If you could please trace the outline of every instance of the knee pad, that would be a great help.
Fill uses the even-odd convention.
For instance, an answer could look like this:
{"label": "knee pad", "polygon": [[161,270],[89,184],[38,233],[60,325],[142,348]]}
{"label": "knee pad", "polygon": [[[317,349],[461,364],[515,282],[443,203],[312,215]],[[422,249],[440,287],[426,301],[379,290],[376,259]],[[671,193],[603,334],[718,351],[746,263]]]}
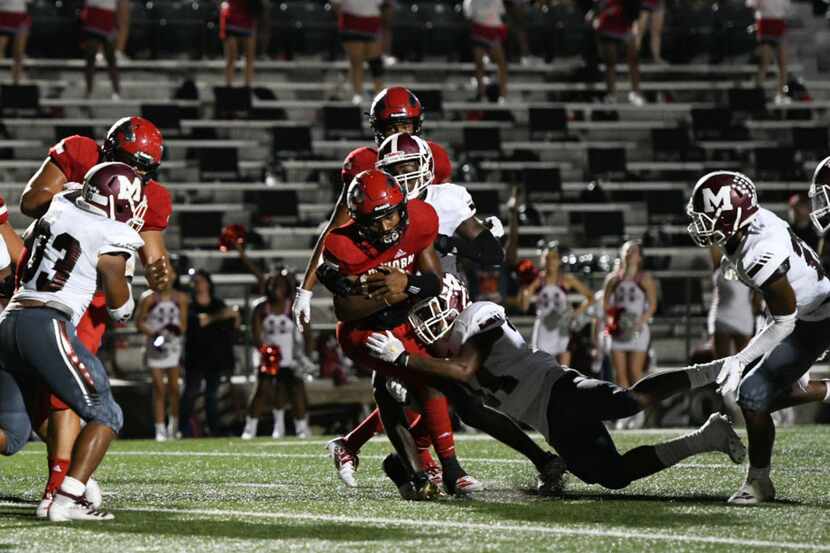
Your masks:
{"label": "knee pad", "polygon": [[384,73],[384,67],[382,57],[378,57],[368,60],[368,64],[369,70],[371,74],[374,79],[381,79]]}
{"label": "knee pad", "polygon": [[5,436],[6,441],[5,448],[0,453],[5,456],[11,456],[23,449],[30,437],[32,429],[30,419],[26,413],[0,413],[0,430]]}
{"label": "knee pad", "polygon": [[740,407],[747,410],[763,412],[768,410],[774,400],[775,392],[775,385],[769,381],[763,373],[759,371],[755,371],[744,379],[740,384],[738,391],[738,397],[737,402]]}

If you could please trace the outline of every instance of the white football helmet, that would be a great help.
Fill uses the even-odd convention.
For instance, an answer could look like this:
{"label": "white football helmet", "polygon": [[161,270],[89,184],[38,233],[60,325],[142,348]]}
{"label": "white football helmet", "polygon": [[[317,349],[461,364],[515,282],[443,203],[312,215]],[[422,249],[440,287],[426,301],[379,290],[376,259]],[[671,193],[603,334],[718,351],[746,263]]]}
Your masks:
{"label": "white football helmet", "polygon": [[420,301],[410,311],[408,319],[416,335],[424,344],[429,345],[434,343],[446,335],[451,329],[455,321],[460,314],[470,303],[466,287],[463,283],[450,273],[445,273],[441,293],[437,296]]}
{"label": "white football helmet", "polygon": [[[396,133],[386,138],[381,144],[378,150],[376,168],[386,171],[393,175],[398,183],[406,190],[408,199],[418,198],[426,188],[434,182],[434,161],[431,150],[427,142],[416,136],[405,133]],[[416,163],[416,167],[413,171],[400,172],[398,165],[405,163]]]}

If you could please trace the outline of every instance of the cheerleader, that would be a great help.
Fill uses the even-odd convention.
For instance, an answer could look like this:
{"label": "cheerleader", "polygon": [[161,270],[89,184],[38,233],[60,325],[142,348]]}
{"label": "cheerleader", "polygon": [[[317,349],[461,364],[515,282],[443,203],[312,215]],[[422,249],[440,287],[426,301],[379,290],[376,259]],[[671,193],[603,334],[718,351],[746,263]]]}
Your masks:
{"label": "cheerleader", "polygon": [[226,86],[232,87],[235,75],[235,65],[240,50],[245,54],[244,83],[246,87],[251,87],[254,74],[254,65],[256,54],[256,29],[262,6],[261,0],[227,0],[220,5],[220,22],[219,35],[224,44]]}
{"label": "cheerleader", "polygon": [[[561,257],[562,249],[557,242],[551,242],[543,245],[540,251],[543,271],[531,285],[522,291],[522,300],[526,311],[532,295],[536,293],[536,319],[534,323],[531,344],[533,349],[544,351],[556,357],[560,364],[568,366],[572,360],[569,349],[571,322],[582,315],[593,302],[593,292],[574,275],[561,270]],[[567,295],[574,291],[585,297],[578,308],[574,311]]]}
{"label": "cheerleader", "polygon": [[478,89],[478,97],[480,101],[486,97],[484,56],[488,54],[498,68],[499,103],[503,103],[507,95],[507,66],[506,57],[503,46],[507,37],[507,28],[501,19],[505,13],[505,7],[502,0],[464,0],[463,9],[466,16],[471,22],[471,36],[472,50],[476,68],[475,72]]}
{"label": "cheerleader", "polygon": [[741,282],[737,278],[729,269],[728,264],[722,263],[722,255],[719,248],[714,247],[710,250],[714,269],[712,277],[713,283],[713,292],[712,301],[708,315],[708,333],[713,337],[715,358],[724,358],[740,351],[745,347],[754,333],[755,319],[753,304],[753,293],[751,289]]}
{"label": "cheerleader", "polygon": [[353,89],[353,103],[360,104],[363,100],[364,63],[366,63],[372,78],[375,95],[383,88],[382,78],[384,73],[382,36],[384,25],[388,29],[393,3],[389,0],[332,0],[331,4],[337,17],[340,36],[350,64],[350,73]]}
{"label": "cheerleader", "polygon": [[[167,288],[158,292],[148,290],[141,297],[136,316],[137,329],[146,336],[145,362],[151,373],[154,393],[153,398],[156,441],[178,438],[179,404],[179,383],[182,349],[182,337],[187,328],[188,308],[189,300],[187,295],[168,284]],[[169,397],[170,410],[169,422],[165,427],[165,397]]]}
{"label": "cheerleader", "polygon": [[618,57],[618,51],[622,46],[625,50],[626,60],[628,65],[631,90],[628,95],[628,99],[631,104],[638,106],[644,105],[645,101],[640,90],[640,79],[639,58],[636,40],[636,31],[635,22],[639,15],[639,4],[635,3],[637,8],[636,13],[631,7],[633,3],[626,0],[597,0],[597,10],[589,12],[589,17],[593,17],[593,26],[597,34],[598,42],[598,50],[606,66],[607,101],[615,102],[616,86],[616,65]]}
{"label": "cheerleader", "polygon": [[249,407],[242,439],[250,439],[256,436],[258,421],[270,402],[273,406],[274,425],[272,435],[275,440],[285,436],[285,406],[291,403],[294,420],[294,425],[297,437],[306,438],[310,436],[307,412],[307,396],[301,368],[307,364],[300,351],[301,339],[300,332],[294,322],[291,312],[291,300],[294,296],[293,277],[285,270],[280,270],[268,276],[265,282],[265,298],[254,307],[252,318],[252,328],[253,342],[259,353],[257,386]]}
{"label": "cheerleader", "polygon": [[619,268],[608,275],[604,286],[603,307],[609,319],[609,323],[606,330],[611,336],[611,355],[617,383],[626,389],[642,378],[646,363],[650,340],[649,323],[655,312],[657,303],[656,283],[650,274],[641,270],[642,262],[642,249],[639,241],[628,241],[621,247]]}
{"label": "cheerleader", "polygon": [[96,57],[99,51],[102,50],[108,67],[113,93],[113,99],[118,100],[120,96],[120,82],[115,51],[115,41],[117,34],[117,18],[118,0],[85,0],[84,6],[80,14],[82,34],[81,47],[85,56],[85,62],[86,98],[90,98],[93,92],[95,71]]}
{"label": "cheerleader", "polygon": [[19,84],[22,76],[22,65],[32,20],[27,11],[26,0],[0,0],[0,60],[4,57],[9,40],[13,40],[13,57],[12,80],[14,84]]}

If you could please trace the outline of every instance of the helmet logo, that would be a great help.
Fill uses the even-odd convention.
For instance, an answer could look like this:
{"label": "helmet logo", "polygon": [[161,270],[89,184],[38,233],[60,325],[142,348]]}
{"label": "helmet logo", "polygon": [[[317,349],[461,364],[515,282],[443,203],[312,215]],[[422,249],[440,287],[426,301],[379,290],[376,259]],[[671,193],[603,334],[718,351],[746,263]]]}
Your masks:
{"label": "helmet logo", "polygon": [[141,195],[142,189],[140,183],[137,179],[130,179],[129,177],[122,175],[117,175],[116,177],[119,182],[119,187],[118,200],[130,200],[137,202],[141,200]]}
{"label": "helmet logo", "polygon": [[731,188],[728,186],[721,187],[715,194],[711,189],[707,188],[702,189],[702,199],[705,213],[717,212],[717,210],[728,211],[732,210],[733,206],[731,200]]}

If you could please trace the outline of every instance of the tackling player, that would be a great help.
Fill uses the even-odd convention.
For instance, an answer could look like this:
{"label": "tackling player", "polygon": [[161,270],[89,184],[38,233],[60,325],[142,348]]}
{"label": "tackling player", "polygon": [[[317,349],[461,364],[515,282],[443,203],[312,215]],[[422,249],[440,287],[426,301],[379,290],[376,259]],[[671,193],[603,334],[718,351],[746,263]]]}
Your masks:
{"label": "tackling player", "polygon": [[[65,138],[53,146],[41,166],[26,185],[21,198],[21,212],[36,219],[46,212],[53,196],[78,183],[83,182],[84,176],[93,166],[103,161],[120,161],[132,167],[143,180],[146,203],[143,207],[143,226],[139,231],[144,243],[138,252],[145,269],[145,275],[151,288],[161,290],[169,280],[169,263],[163,233],[167,226],[172,210],[170,193],[154,178],[162,159],[163,141],[160,131],[148,120],[136,116],[119,119],[109,130],[102,148],[91,138],[75,135]],[[35,428],[46,439],[48,456],[49,477],[37,515],[42,517],[46,516],[52,492],[59,487],[68,465],[75,438],[80,430],[80,419],[54,396],[44,390],[43,401]],[[80,339],[92,354],[96,355],[106,328],[107,315],[103,294],[97,294],[78,325],[77,331]],[[99,492],[90,498],[96,503],[100,503],[101,497]],[[44,425],[48,413],[48,430]],[[96,492],[94,484],[89,491]]]}
{"label": "tackling player", "polygon": [[[766,326],[737,354],[724,359],[723,368],[718,380],[722,394],[737,393],[737,400],[746,421],[749,446],[749,465],[744,483],[728,501],[733,504],[750,505],[774,499],[775,491],[769,475],[775,429],[771,413],[782,408],[825,398],[828,392],[823,382],[812,383],[802,389],[794,386],[830,344],[830,283],[814,251],[794,234],[787,223],[770,211],[759,206],[755,185],[748,177],[740,173],[717,171],[701,177],[695,186],[687,208],[691,223],[687,230],[700,247],[717,246],[740,280],[763,295],[770,317]],[[823,170],[820,163],[817,175]]]}
{"label": "tackling player", "polygon": [[[570,472],[587,483],[597,483],[612,489],[624,488],[632,481],[658,472],[692,455],[712,451],[723,451],[736,463],[743,461],[746,450],[724,416],[716,413],[699,429],[687,435],[653,446],[642,446],[620,455],[603,422],[631,416],[672,395],[712,383],[721,368],[720,362],[651,375],[628,389],[612,383],[585,377],[575,370],[559,365],[553,356],[542,351],[533,352],[506,316],[503,307],[491,302],[476,302],[465,306],[464,296],[446,287],[439,296],[421,301],[412,308],[408,318],[412,331],[434,357],[412,355],[394,334],[374,332],[366,342],[372,356],[410,371],[454,380],[486,398],[488,404],[539,431],[561,456]],[[394,474],[388,458],[384,468]]]}
{"label": "tackling player", "polygon": [[13,455],[28,442],[32,427],[25,398],[32,400],[31,390],[42,382],[88,423],[75,440],[67,473],[48,508],[48,518],[53,521],[88,520],[110,520],[113,515],[97,510],[84,496],[87,483],[123,424],[123,414],[113,398],[104,366],[82,343],[75,331],[100,283],[105,297],[105,310],[115,322],[126,322],[131,318],[135,304],[126,275],[127,262],[143,244],[137,231],[143,224],[142,215],[146,205],[141,178],[126,164],[113,162],[96,165],[87,173],[80,193],[69,192],[56,195],[43,216],[37,220],[27,241],[27,253],[18,270],[20,285],[0,318],[0,358],[5,376],[2,385],[0,447],[5,455]]}

